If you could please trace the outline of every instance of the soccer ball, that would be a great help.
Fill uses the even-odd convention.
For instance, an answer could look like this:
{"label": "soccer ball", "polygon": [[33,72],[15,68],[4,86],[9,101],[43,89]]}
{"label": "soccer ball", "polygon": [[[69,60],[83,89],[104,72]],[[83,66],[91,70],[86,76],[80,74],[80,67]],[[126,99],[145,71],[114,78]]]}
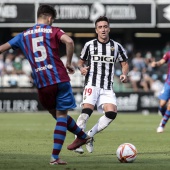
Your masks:
{"label": "soccer ball", "polygon": [[119,161],[123,163],[130,163],[134,162],[137,156],[137,150],[135,146],[133,144],[129,143],[124,143],[122,144],[117,148],[116,155]]}

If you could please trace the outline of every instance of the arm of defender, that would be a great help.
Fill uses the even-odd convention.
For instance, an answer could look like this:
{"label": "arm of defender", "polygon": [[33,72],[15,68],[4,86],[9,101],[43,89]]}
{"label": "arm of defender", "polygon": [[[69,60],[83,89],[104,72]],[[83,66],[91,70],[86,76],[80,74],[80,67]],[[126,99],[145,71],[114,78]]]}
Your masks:
{"label": "arm of defender", "polygon": [[89,66],[84,66],[85,62],[84,60],[80,59],[79,58],[78,64],[78,68],[80,71],[82,75],[86,75],[89,69]]}
{"label": "arm of defender", "polygon": [[120,79],[122,83],[126,83],[128,80],[127,76],[128,76],[129,69],[129,65],[127,61],[123,61],[125,62],[120,62],[122,69],[122,74],[120,75]]}

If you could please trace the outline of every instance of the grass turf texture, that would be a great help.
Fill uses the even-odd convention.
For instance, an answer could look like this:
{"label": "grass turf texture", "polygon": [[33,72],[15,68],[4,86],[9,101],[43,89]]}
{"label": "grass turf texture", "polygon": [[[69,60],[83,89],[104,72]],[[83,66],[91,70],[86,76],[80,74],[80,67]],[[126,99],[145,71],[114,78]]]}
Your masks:
{"label": "grass turf texture", "polygon": [[[26,113],[22,114],[8,113],[2,113],[0,116],[0,170],[49,170],[53,169],[62,170],[105,170],[137,170],[161,170],[159,169],[168,170],[170,167],[170,149],[169,145],[170,141],[169,135],[170,131],[170,126],[168,123],[164,133],[158,134],[156,133],[156,129],[160,121],[161,117],[156,114],[152,114],[145,116],[141,114],[123,114],[119,113],[115,121],[105,130],[95,136],[94,149],[94,153],[89,153],[86,151],[85,146],[83,146],[85,153],[80,155],[66,149],[67,145],[73,141],[74,135],[67,131],[67,136],[60,155],[60,158],[68,162],[68,165],[53,166],[49,165],[50,156],[52,150],[53,132],[55,121],[48,113]],[[134,163],[120,163],[117,159],[115,153],[119,145],[126,142],[131,143],[135,145],[138,151],[137,158]],[[93,114],[89,120],[87,126],[87,131],[96,122],[101,115]],[[76,119],[78,116],[74,111],[69,113]]]}

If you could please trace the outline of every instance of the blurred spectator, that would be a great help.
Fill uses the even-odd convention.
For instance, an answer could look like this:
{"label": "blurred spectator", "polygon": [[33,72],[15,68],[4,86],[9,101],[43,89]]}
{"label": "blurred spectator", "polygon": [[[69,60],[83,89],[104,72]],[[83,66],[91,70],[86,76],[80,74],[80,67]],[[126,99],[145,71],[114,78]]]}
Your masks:
{"label": "blurred spectator", "polygon": [[[74,53],[72,57],[72,65],[76,68],[74,69],[78,68],[77,64],[78,60],[78,58],[76,54]],[[66,64],[67,57],[65,55],[60,58],[65,66]]]}
{"label": "blurred spectator", "polygon": [[20,53],[16,56],[15,55],[13,52],[14,51],[10,51],[6,54],[1,54],[0,57],[0,72],[1,78],[0,76],[1,82],[0,86],[5,87],[31,87],[33,86],[31,72],[32,74],[31,67],[28,63],[27,59]]}
{"label": "blurred spectator", "polygon": [[13,73],[9,75],[9,79],[8,82],[10,87],[17,87],[18,86],[18,82],[19,78],[18,80],[18,75],[14,73]]}
{"label": "blurred spectator", "polygon": [[163,74],[162,76],[162,80],[163,82],[166,81],[167,77],[167,74]]}
{"label": "blurred spectator", "polygon": [[132,42],[128,42],[125,44],[125,48],[129,57],[132,56],[134,48],[134,46]]}
{"label": "blurred spectator", "polygon": [[4,74],[10,74],[14,73],[14,69],[15,70],[13,66],[13,64],[14,54],[10,53],[6,54],[6,56],[4,66]]}
{"label": "blurred spectator", "polygon": [[23,74],[22,65],[22,59],[20,55],[18,56],[16,56],[13,62],[13,66],[16,74]]}
{"label": "blurred spectator", "polygon": [[133,67],[133,68],[129,73],[129,79],[132,87],[135,92],[137,92],[143,90],[146,92],[148,92],[150,89],[151,85],[153,81],[149,74],[145,71],[148,71],[145,69],[144,68],[142,72],[138,70],[138,68],[137,67]]}
{"label": "blurred spectator", "polygon": [[146,71],[149,75],[151,75],[153,71],[153,67],[152,69],[151,64],[154,60],[155,62],[155,59],[152,54],[151,51],[147,51],[145,55],[145,59]]}
{"label": "blurred spectator", "polygon": [[147,59],[151,59],[152,58],[152,54],[151,51],[147,51],[145,55],[146,60]]}
{"label": "blurred spectator", "polygon": [[3,73],[4,67],[4,58],[3,54],[0,54],[0,77]]}
{"label": "blurred spectator", "polygon": [[140,71],[141,71],[146,68],[145,61],[143,57],[142,56],[141,52],[137,52],[132,60],[132,66],[137,68],[139,72]]}
{"label": "blurred spectator", "polygon": [[150,90],[151,86],[151,85],[153,82],[152,78],[150,76],[147,71],[147,69],[143,69],[142,74],[141,80],[140,84],[144,91],[147,92]]}
{"label": "blurred spectator", "polygon": [[32,72],[32,70],[30,64],[27,59],[23,59],[22,62],[22,67],[23,73],[29,76],[31,76]]}
{"label": "blurred spectator", "polygon": [[170,51],[170,41],[168,41],[162,51],[162,54],[164,54],[168,51]]}
{"label": "blurred spectator", "polygon": [[3,81],[5,82],[2,82],[3,86],[12,87],[17,87],[18,81],[18,77],[16,73],[15,67],[14,66],[14,62],[13,60],[15,56],[14,55],[10,50],[9,54],[8,52],[5,57],[7,58],[5,58],[4,69],[4,74]]}
{"label": "blurred spectator", "polygon": [[133,69],[129,72],[128,76],[129,74],[129,79],[133,89],[135,92],[139,91],[139,88],[141,77],[142,76],[141,73],[137,67],[133,67]]}
{"label": "blurred spectator", "polygon": [[157,97],[159,96],[161,91],[163,88],[164,84],[158,79],[158,75],[157,74],[153,74],[152,77],[153,82],[152,82],[151,86],[151,90],[154,92],[154,96]]}
{"label": "blurred spectator", "polygon": [[[77,66],[78,60],[78,58],[76,54],[74,52],[72,59],[72,65],[73,65],[75,69],[75,73],[73,74],[69,74],[70,80],[71,80],[70,82],[73,88],[74,87],[82,87],[84,84],[84,77],[82,76],[81,75],[80,71],[78,69],[78,64]],[[66,65],[66,61],[67,59],[65,55],[60,58],[62,61],[64,65]]]}

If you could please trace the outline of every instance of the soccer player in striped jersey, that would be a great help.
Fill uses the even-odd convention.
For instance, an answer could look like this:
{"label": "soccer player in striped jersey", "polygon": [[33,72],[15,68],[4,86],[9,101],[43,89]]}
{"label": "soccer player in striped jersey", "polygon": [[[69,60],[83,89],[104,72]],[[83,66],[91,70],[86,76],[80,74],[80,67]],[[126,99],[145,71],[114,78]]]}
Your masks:
{"label": "soccer player in striped jersey", "polygon": [[164,130],[165,126],[168,121],[170,117],[170,51],[166,52],[163,56],[162,59],[158,60],[160,61],[155,61],[151,63],[151,66],[154,67],[159,67],[165,64],[166,63],[168,64],[168,68],[166,82],[165,80],[164,86],[159,97],[159,106],[158,108],[161,113],[163,117],[161,120],[161,121],[157,129],[157,133],[162,133]]}
{"label": "soccer player in striped jersey", "polygon": [[[77,125],[85,132],[86,124],[94,109],[96,104],[98,112],[104,113],[104,115],[100,117],[97,123],[89,130],[87,134],[92,137],[97,133],[104,129],[116,118],[117,114],[117,109],[116,98],[115,94],[113,90],[114,74],[114,66],[116,62],[120,62],[122,69],[122,74],[120,75],[120,79],[122,83],[127,83],[127,75],[129,71],[128,58],[125,50],[122,45],[112,39],[110,39],[109,34],[110,30],[108,17],[102,16],[96,20],[95,25],[95,30],[97,34],[97,38],[90,41],[85,44],[82,50],[80,58],[78,64],[81,74],[85,76],[85,85],[83,93],[82,111],[77,120]],[[93,152],[93,140],[85,145],[89,153]],[[82,153],[84,152],[82,147],[75,149],[75,152]]]}
{"label": "soccer player in striped jersey", "polygon": [[[59,158],[59,154],[62,148],[66,135],[66,131],[69,130],[78,137],[73,143],[67,146],[68,150],[73,150],[89,141],[90,137],[87,136],[76,124],[72,117],[67,114],[69,109],[74,109],[76,106],[75,101],[70,83],[70,79],[67,73],[74,74],[74,68],[71,64],[74,47],[74,43],[72,39],[63,32],[60,28],[51,26],[53,22],[56,17],[56,10],[52,6],[46,5],[42,5],[38,7],[37,16],[37,24],[23,32],[19,34],[15,37],[6,43],[0,46],[0,53],[1,53],[11,48],[15,49],[20,48],[23,52],[25,56],[28,60],[32,68],[34,81],[37,87],[38,91],[39,99],[41,103],[52,115],[56,120],[56,125],[54,130],[53,139],[53,149],[50,164],[53,165],[64,165],[68,163]],[[66,46],[66,53],[67,57],[66,68],[64,66],[59,56],[60,42],[64,43]]]}

